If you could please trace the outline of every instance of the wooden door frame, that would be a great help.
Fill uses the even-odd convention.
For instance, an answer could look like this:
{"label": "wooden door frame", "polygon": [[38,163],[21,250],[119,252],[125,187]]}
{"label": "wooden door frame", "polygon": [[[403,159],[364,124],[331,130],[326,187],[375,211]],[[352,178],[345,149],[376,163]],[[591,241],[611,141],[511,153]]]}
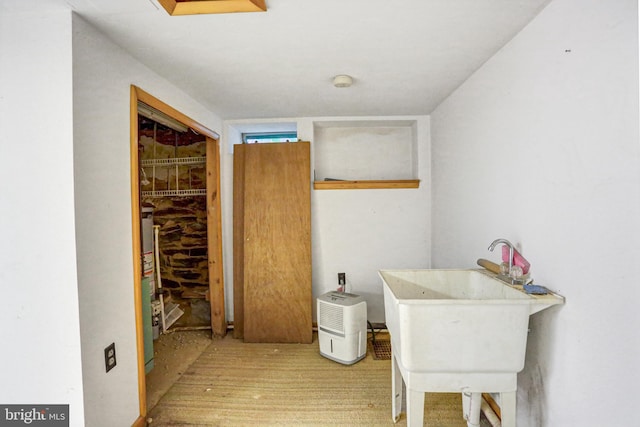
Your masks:
{"label": "wooden door frame", "polygon": [[222,254],[222,235],[220,189],[220,164],[219,135],[139,88],[131,84],[130,97],[130,160],[131,180],[132,226],[134,300],[138,375],[138,388],[140,417],[132,425],[146,425],[146,390],[144,352],[144,339],[142,309],[141,231],[138,141],[138,100],[173,118],[206,137],[206,159],[207,235],[209,282],[209,297],[211,309],[211,327],[214,336],[224,336],[227,328],[224,300],[224,284]]}

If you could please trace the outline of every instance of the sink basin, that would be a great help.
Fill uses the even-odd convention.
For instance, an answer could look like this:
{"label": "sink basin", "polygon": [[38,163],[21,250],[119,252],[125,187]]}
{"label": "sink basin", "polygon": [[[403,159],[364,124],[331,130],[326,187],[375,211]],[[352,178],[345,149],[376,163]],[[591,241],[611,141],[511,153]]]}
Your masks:
{"label": "sink basin", "polygon": [[384,270],[379,273],[384,283],[384,299],[386,323],[400,362],[405,368],[417,372],[520,372],[524,366],[524,362],[529,316],[553,303],[561,303],[561,299],[544,299],[530,295],[478,270]]}
{"label": "sink basin", "polygon": [[[524,366],[529,316],[552,305],[561,304],[565,301],[560,295],[552,294],[542,296],[526,294],[520,287],[509,285],[484,270],[381,270],[379,274],[383,281],[385,316],[392,343],[394,400],[399,397],[397,374],[401,374],[413,402],[412,406],[422,408],[419,403],[421,392],[454,392],[473,393],[477,398],[480,392],[510,393],[504,396],[505,403],[513,401],[514,410],[504,409],[515,422],[515,405],[516,375]],[[414,419],[410,424],[422,422],[417,413],[412,414],[408,407],[408,420]],[[399,415],[399,406],[394,403],[394,418]],[[476,413],[480,409],[474,406]]]}

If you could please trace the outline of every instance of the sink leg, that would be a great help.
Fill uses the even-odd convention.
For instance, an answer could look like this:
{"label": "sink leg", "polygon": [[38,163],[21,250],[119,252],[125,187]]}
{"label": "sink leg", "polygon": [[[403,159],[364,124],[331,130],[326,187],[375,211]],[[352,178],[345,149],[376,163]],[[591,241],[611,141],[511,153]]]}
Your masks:
{"label": "sink leg", "polygon": [[516,392],[514,391],[512,392],[504,392],[500,393],[500,401],[501,419],[501,423],[502,427],[516,427]]}
{"label": "sink leg", "polygon": [[392,371],[392,416],[394,423],[399,420],[402,409],[402,401],[403,381],[399,367],[396,360],[395,356],[392,351],[391,359]]}
{"label": "sink leg", "polygon": [[462,395],[463,417],[467,422],[467,427],[480,427],[480,413],[482,398],[481,393],[473,393],[463,392]]}
{"label": "sink leg", "polygon": [[461,392],[462,400],[462,414],[464,419],[467,419],[467,416],[469,409],[471,397],[470,393]]}
{"label": "sink leg", "polygon": [[406,390],[407,392],[407,427],[422,427],[424,420],[424,399],[426,393],[407,388]]}

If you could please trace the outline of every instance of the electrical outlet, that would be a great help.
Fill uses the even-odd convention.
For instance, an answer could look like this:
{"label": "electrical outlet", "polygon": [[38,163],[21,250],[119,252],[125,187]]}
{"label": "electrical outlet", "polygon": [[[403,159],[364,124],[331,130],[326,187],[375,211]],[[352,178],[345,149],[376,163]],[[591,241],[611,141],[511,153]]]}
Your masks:
{"label": "electrical outlet", "polygon": [[341,285],[345,285],[346,283],[346,274],[344,273],[338,273],[338,284]]}
{"label": "electrical outlet", "polygon": [[106,372],[108,372],[113,368],[116,366],[116,356],[115,343],[112,343],[104,349],[104,353],[105,361]]}

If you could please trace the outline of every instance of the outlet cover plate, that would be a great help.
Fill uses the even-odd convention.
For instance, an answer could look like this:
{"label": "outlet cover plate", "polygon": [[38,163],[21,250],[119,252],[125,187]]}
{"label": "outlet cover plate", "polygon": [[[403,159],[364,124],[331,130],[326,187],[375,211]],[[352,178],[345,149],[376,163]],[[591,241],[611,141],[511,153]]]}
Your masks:
{"label": "outlet cover plate", "polygon": [[116,356],[115,343],[113,343],[106,347],[104,351],[105,363],[106,372],[108,372],[116,366]]}
{"label": "outlet cover plate", "polygon": [[346,274],[344,273],[338,273],[338,284],[341,285],[345,285],[346,283]]}

